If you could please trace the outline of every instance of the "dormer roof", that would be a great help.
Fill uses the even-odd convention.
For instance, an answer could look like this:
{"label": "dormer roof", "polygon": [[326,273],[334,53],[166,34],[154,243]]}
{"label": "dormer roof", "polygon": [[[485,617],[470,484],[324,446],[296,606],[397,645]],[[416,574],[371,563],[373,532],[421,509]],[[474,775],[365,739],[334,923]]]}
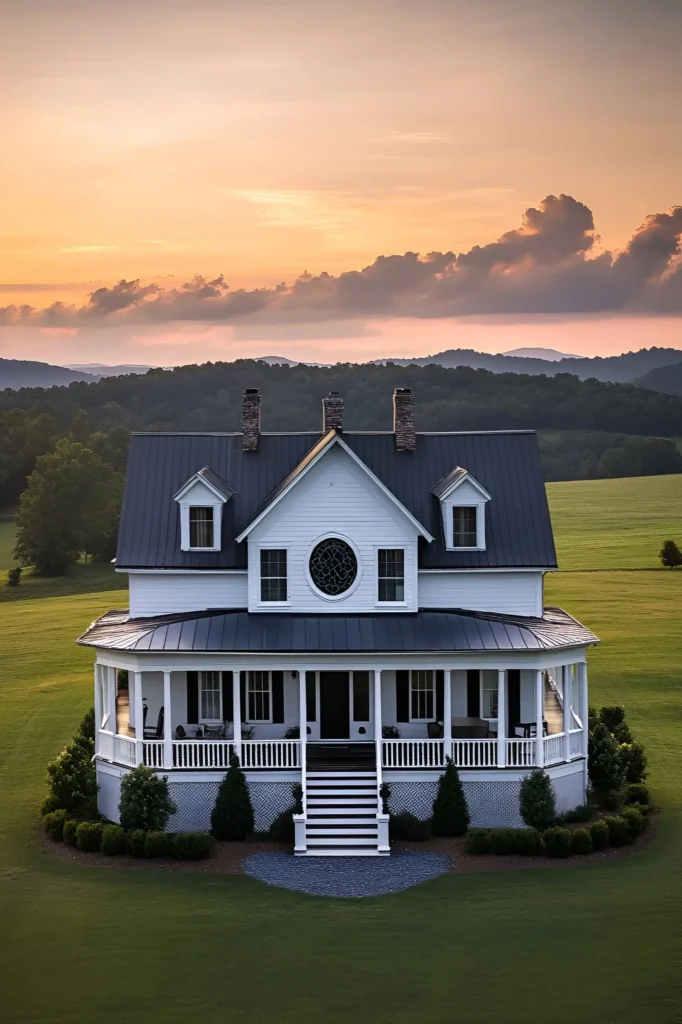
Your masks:
{"label": "dormer roof", "polygon": [[469,482],[479,493],[482,499],[486,501],[492,500],[487,490],[464,468],[457,466],[439,480],[430,490],[438,499],[442,501],[446,499],[459,487],[465,482]]}
{"label": "dormer roof", "polygon": [[217,498],[224,502],[230,499],[235,493],[234,489],[207,466],[205,466],[192,475],[173,496],[174,501],[181,501],[196,483],[202,483],[210,490],[214,493]]}

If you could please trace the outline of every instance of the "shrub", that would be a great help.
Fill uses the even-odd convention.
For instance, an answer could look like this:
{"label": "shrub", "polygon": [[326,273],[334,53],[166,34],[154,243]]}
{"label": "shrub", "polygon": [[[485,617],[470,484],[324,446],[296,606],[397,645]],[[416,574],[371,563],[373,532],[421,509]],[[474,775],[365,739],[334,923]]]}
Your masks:
{"label": "shrub", "polygon": [[581,805],[569,811],[565,812],[562,816],[562,820],[568,823],[583,822],[587,822],[593,817],[594,811],[594,806],[588,803],[587,804]]}
{"label": "shrub", "polygon": [[53,794],[49,794],[45,799],[41,805],[40,812],[41,816],[45,816],[54,811],[64,809],[60,807],[59,801]]}
{"label": "shrub", "polygon": [[618,847],[625,845],[631,841],[631,838],[627,821],[621,816],[612,816],[605,819],[609,832],[609,841],[611,846]]}
{"label": "shrub", "polygon": [[593,845],[591,834],[589,830],[585,828],[581,828],[573,831],[571,835],[570,853],[575,854],[586,855],[592,853]]}
{"label": "shrub", "polygon": [[621,765],[624,772],[626,783],[642,783],[647,773],[647,760],[642,745],[637,743],[622,743],[619,748],[619,754]]}
{"label": "shrub", "polygon": [[622,793],[612,791],[599,794],[598,804],[601,810],[617,813],[619,813],[623,802]]}
{"label": "shrub", "polygon": [[78,824],[76,831],[76,844],[77,848],[85,852],[98,852],[100,849],[102,836],[103,826],[101,822],[89,821],[85,821]]}
{"label": "shrub", "polygon": [[176,813],[177,807],[170,798],[167,777],[158,777],[148,766],[140,765],[124,776],[121,782],[120,813],[120,822],[125,831],[163,831],[171,814]]}
{"label": "shrub", "polygon": [[390,816],[389,826],[391,837],[395,839],[400,839],[410,841],[422,841],[429,838],[431,831],[431,822],[418,819],[415,815],[408,811],[403,811]]}
{"label": "shrub", "polygon": [[520,811],[522,819],[528,827],[542,831],[552,825],[556,818],[555,798],[550,778],[543,769],[536,769],[523,779],[520,789]]}
{"label": "shrub", "polygon": [[557,858],[565,858],[571,853],[571,830],[560,826],[555,826],[546,830],[543,834],[543,843],[545,852],[548,857]]}
{"label": "shrub", "polygon": [[467,831],[469,824],[469,813],[466,799],[457,769],[452,759],[448,756],[444,773],[439,777],[437,794],[433,804],[433,817],[431,826],[433,834],[441,836],[461,836]]}
{"label": "shrub", "polygon": [[600,850],[605,849],[609,846],[610,840],[610,833],[608,825],[604,819],[600,819],[590,824],[589,831],[593,850]]}
{"label": "shrub", "polygon": [[126,834],[121,826],[114,824],[108,824],[103,827],[100,851],[104,854],[111,856],[124,854],[126,851]]}
{"label": "shrub", "polygon": [[609,732],[613,734],[617,728],[625,723],[625,708],[621,705],[607,705],[600,707],[598,714],[599,721],[606,726]]}
{"label": "shrub", "polygon": [[127,833],[127,850],[132,856],[141,858],[145,856],[145,852],[146,832],[142,829],[137,829]]}
{"label": "shrub", "polygon": [[600,805],[606,794],[619,791],[624,783],[624,773],[620,758],[618,747],[606,725],[601,721],[595,727],[589,739],[588,766],[590,780]]}
{"label": "shrub", "polygon": [[491,845],[491,830],[482,828],[472,828],[467,832],[466,839],[466,849],[469,854],[478,855],[488,854],[492,852]]}
{"label": "shrub", "polygon": [[48,782],[52,796],[60,806],[70,813],[82,818],[94,817],[97,812],[96,800],[97,788],[95,769],[93,760],[94,750],[94,742],[78,734],[47,767]]}
{"label": "shrub", "polygon": [[537,830],[530,828],[525,829],[518,829],[512,830],[514,834],[513,843],[515,848],[514,852],[520,855],[527,856],[535,856],[539,854],[541,850],[542,840],[541,834]]}
{"label": "shrub", "polygon": [[614,738],[619,745],[625,743],[632,743],[633,739],[632,734],[627,724],[624,722],[615,727],[613,734]]}
{"label": "shrub", "polygon": [[634,840],[645,830],[646,824],[646,817],[635,807],[631,805],[622,809],[621,817],[625,820],[630,837]]}
{"label": "shrub", "polygon": [[22,567],[14,567],[8,570],[7,579],[7,585],[11,587],[15,587],[19,585],[21,577],[22,571]]}
{"label": "shrub", "polygon": [[290,808],[277,816],[268,829],[268,838],[273,841],[288,841],[293,842],[295,837],[294,834],[293,809]]}
{"label": "shrub", "polygon": [[216,839],[238,841],[245,840],[254,830],[254,814],[244,773],[241,768],[237,755],[233,753],[230,759],[230,766],[220,786],[211,816],[211,830]]}
{"label": "shrub", "polygon": [[214,840],[210,833],[204,832],[188,832],[175,834],[172,841],[172,855],[177,859],[189,859],[196,860],[209,858],[213,853]]}
{"label": "shrub", "polygon": [[146,833],[144,845],[144,856],[148,858],[163,857],[170,856],[172,852],[173,840],[173,836],[163,831],[154,830]]}
{"label": "shrub", "polygon": [[77,829],[80,823],[78,820],[72,819],[68,819],[64,822],[62,831],[63,841],[70,846],[76,846],[76,835]]}
{"label": "shrub", "polygon": [[91,707],[84,715],[79,725],[78,731],[77,735],[94,742],[95,738],[95,718],[94,707]]}
{"label": "shrub", "polygon": [[299,815],[303,813],[303,788],[301,783],[295,782],[297,783],[292,784],[291,791],[294,803],[293,804],[293,814]]}
{"label": "shrub", "polygon": [[648,815],[652,809],[650,805],[643,804],[637,803],[632,803],[625,806],[621,812],[621,814],[625,814],[623,812],[632,808],[636,809],[642,815],[645,820],[645,825],[646,823]]}
{"label": "shrub", "polygon": [[63,809],[57,809],[46,814],[43,818],[43,827],[52,840],[61,842],[63,839],[63,833],[64,825],[67,819],[67,812]]}
{"label": "shrub", "polygon": [[382,739],[398,739],[401,737],[401,733],[399,727],[395,725],[384,725],[382,728]]}
{"label": "shrub", "polygon": [[515,845],[514,830],[507,828],[494,828],[490,830],[490,853],[497,855],[509,855],[516,852]]}
{"label": "shrub", "polygon": [[379,794],[382,801],[382,811],[385,815],[390,813],[389,807],[389,803],[392,791],[390,786],[387,782],[383,781],[380,787]]}
{"label": "shrub", "polygon": [[648,787],[643,783],[630,783],[625,787],[624,796],[626,805],[635,803],[643,805],[650,805],[650,795]]}

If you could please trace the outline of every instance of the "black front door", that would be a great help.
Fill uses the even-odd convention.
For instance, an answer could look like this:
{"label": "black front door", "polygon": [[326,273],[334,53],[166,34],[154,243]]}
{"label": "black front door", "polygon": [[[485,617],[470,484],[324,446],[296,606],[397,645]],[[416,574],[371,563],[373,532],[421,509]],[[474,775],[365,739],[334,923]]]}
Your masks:
{"label": "black front door", "polygon": [[320,672],[320,739],[350,739],[349,676],[348,672]]}

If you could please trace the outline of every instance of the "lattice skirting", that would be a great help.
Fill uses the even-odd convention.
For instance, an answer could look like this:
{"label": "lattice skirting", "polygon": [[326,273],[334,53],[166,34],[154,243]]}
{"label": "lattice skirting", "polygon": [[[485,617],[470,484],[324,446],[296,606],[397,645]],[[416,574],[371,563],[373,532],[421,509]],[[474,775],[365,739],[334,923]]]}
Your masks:
{"label": "lattice skirting", "polygon": [[[170,819],[167,827],[169,831],[202,831],[210,829],[210,818],[219,788],[219,782],[174,782],[169,779],[169,788],[171,797],[179,809]],[[254,810],[255,830],[261,832],[266,831],[278,815],[292,805],[293,801],[291,782],[278,782],[265,780],[248,783],[251,800]]]}

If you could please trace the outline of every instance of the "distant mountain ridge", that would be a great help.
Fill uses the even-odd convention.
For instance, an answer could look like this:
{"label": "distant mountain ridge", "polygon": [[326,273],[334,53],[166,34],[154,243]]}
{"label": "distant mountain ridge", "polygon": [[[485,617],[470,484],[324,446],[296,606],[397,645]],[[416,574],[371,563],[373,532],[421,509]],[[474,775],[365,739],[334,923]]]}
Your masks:
{"label": "distant mountain ridge", "polygon": [[9,388],[16,390],[26,387],[38,387],[47,388],[55,386],[65,386],[76,381],[94,382],[100,378],[93,374],[83,371],[37,361],[19,360],[0,358],[0,391]]}
{"label": "distant mountain ridge", "polygon": [[673,364],[655,368],[633,382],[638,386],[666,394],[677,396],[682,396],[682,361]]}
{"label": "distant mountain ridge", "polygon": [[501,353],[501,355],[522,358],[536,358],[550,361],[554,361],[566,358],[581,358],[574,354],[561,352],[555,349],[539,347],[524,347],[506,351]]}

